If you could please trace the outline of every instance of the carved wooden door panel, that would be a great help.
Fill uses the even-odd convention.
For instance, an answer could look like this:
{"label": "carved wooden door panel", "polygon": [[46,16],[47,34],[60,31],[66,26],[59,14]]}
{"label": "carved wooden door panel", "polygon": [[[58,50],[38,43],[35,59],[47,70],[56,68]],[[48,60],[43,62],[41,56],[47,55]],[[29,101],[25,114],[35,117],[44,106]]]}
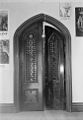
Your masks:
{"label": "carved wooden door panel", "polygon": [[21,80],[20,85],[20,109],[23,110],[42,110],[43,108],[43,100],[42,83],[42,50],[43,52],[42,45],[42,23],[36,23],[26,29],[23,33],[21,37],[20,38],[20,44],[19,42],[20,46],[20,82]]}
{"label": "carved wooden door panel", "polygon": [[[65,97],[64,89],[65,84],[64,69],[64,47],[63,38],[60,33],[56,30],[50,27],[45,26],[45,38],[43,43],[42,32],[42,23],[36,23],[25,29],[20,37],[19,45],[20,43],[19,49],[20,53],[19,51],[20,61],[19,60],[20,68],[20,86],[19,84],[20,89],[19,94],[20,92],[20,109],[25,111],[26,110],[43,110],[44,106],[43,101],[44,103],[43,98],[45,98],[45,103],[47,108],[54,109],[64,109],[64,105],[65,101],[64,97]],[[45,72],[45,77],[43,77],[43,75]],[[44,87],[43,82],[45,82],[45,86]],[[44,95],[43,96],[43,92],[44,90]],[[44,88],[46,89],[43,90],[43,87]],[[44,46],[45,44],[45,48]],[[44,61],[45,59],[45,63]]]}
{"label": "carved wooden door panel", "polygon": [[64,99],[64,54],[63,43],[64,45],[63,41],[63,37],[59,34],[59,32],[47,26],[46,27],[46,40],[45,47],[46,45],[45,56],[46,54],[45,61],[45,67],[46,65],[45,70],[45,97],[46,107],[49,109],[64,109],[64,104],[65,100]]}

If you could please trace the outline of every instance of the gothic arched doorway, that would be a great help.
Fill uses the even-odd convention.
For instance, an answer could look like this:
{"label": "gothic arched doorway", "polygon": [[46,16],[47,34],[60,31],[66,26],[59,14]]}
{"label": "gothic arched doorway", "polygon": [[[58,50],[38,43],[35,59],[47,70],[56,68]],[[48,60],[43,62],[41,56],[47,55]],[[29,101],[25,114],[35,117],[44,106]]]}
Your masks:
{"label": "gothic arched doorway", "polygon": [[64,109],[68,111],[71,111],[71,41],[70,34],[67,28],[61,23],[55,19],[47,15],[43,14],[39,14],[31,18],[22,24],[16,31],[14,37],[14,71],[15,89],[14,93],[15,95],[14,99],[17,110],[42,110],[44,109],[44,105],[49,109]]}

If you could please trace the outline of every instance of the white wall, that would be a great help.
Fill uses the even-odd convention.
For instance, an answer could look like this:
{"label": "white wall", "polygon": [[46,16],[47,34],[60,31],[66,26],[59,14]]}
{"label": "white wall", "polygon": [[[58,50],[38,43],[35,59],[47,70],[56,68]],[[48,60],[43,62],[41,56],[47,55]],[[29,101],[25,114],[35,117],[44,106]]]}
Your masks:
{"label": "white wall", "polygon": [[[14,76],[13,71],[14,73],[13,58],[13,38],[15,31],[19,26],[21,24],[26,20],[31,17],[40,13],[44,13],[49,15],[57,19],[63,23],[69,30],[71,34],[72,51],[71,55],[72,53],[72,101],[75,102],[83,102],[83,92],[82,94],[83,88],[83,68],[83,55],[82,57],[83,51],[83,38],[81,37],[76,37],[75,34],[75,7],[79,6],[83,6],[83,3],[80,3],[72,2],[72,9],[71,16],[69,20],[64,20],[59,17],[59,2],[57,2],[58,0],[51,0],[54,2],[52,2],[49,0],[49,2],[41,0],[38,3],[38,0],[34,0],[37,2],[9,2],[12,0],[7,0],[7,3],[6,0],[0,1],[2,1],[0,5],[0,9],[7,9],[9,12],[9,31],[10,49],[10,64],[5,66],[0,66],[0,103],[13,103],[14,101],[14,95],[13,97],[14,89]],[[83,0],[79,0],[81,1]]]}

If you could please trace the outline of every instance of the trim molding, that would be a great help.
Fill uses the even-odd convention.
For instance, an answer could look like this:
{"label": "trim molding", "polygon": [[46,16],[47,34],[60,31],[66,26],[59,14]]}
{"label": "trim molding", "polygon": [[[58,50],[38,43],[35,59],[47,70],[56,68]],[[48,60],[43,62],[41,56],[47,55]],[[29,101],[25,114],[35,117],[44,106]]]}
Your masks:
{"label": "trim molding", "polygon": [[[0,113],[16,113],[17,112],[15,104],[11,103],[3,103],[1,104],[0,105]],[[70,112],[83,112],[83,102],[79,103],[81,102],[77,103],[72,103],[72,111]]]}
{"label": "trim molding", "polygon": [[16,108],[14,104],[12,103],[0,103],[0,113],[15,113],[16,112]]}
{"label": "trim molding", "polygon": [[81,102],[77,103],[72,103],[72,112],[83,112],[83,102],[79,103]]}

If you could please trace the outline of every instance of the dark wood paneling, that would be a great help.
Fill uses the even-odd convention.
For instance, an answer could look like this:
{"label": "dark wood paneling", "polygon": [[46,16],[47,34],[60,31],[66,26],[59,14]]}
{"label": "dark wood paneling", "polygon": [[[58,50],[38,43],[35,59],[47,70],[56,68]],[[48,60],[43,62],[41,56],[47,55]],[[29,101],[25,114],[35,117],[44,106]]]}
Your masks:
{"label": "dark wood paneling", "polygon": [[42,46],[42,24],[40,21],[39,23],[35,23],[31,26],[29,27],[25,30],[23,32],[20,37],[19,42],[19,61],[20,65],[19,63],[20,68],[19,73],[20,71],[20,78],[19,76],[20,81],[19,81],[21,85],[20,90],[20,110],[24,111],[27,110],[43,110],[43,106],[42,103],[43,105],[42,99],[43,101],[42,83],[42,69],[43,71],[42,64],[42,49],[43,51]]}
{"label": "dark wood paneling", "polygon": [[12,103],[7,104],[9,103],[3,103],[1,104],[0,105],[0,112],[3,113],[12,113],[16,112],[16,108],[14,104]]}
{"label": "dark wood paneling", "polygon": [[60,72],[60,65],[63,65],[64,68],[64,56],[65,52],[63,55],[63,49],[64,51],[63,47],[64,45],[63,43],[65,42],[62,35],[61,34],[61,33],[52,28],[48,26],[47,25],[45,30],[46,34],[46,38],[45,47],[46,45],[45,56],[46,54],[45,59],[46,59],[45,64],[46,67],[45,72],[46,73],[45,76],[46,80],[45,78],[45,92],[46,104],[47,108],[52,109],[58,110],[65,109],[65,102],[64,87],[65,87],[64,84],[64,71],[62,72]]}

